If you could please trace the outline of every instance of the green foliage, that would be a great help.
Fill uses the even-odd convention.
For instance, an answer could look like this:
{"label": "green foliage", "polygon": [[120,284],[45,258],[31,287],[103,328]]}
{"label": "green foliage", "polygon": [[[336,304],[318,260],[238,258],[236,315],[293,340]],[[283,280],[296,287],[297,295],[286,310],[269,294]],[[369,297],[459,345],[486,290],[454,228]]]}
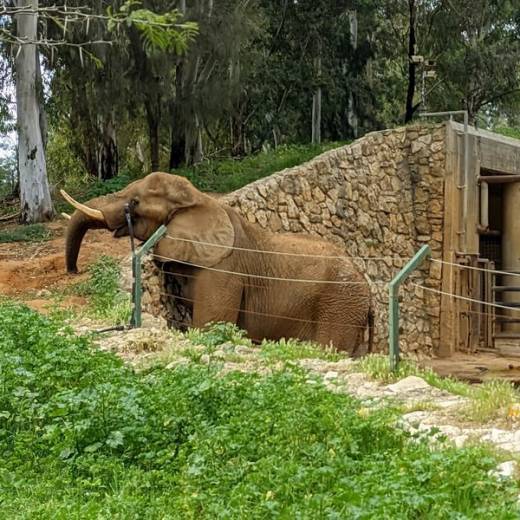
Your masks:
{"label": "green foliage", "polygon": [[130,303],[128,295],[124,293],[120,290],[119,282],[121,273],[119,264],[117,260],[109,256],[101,255],[96,261],[88,267],[88,279],[80,283],[73,288],[76,294],[87,297],[92,314],[97,317],[109,319],[117,324],[128,323],[130,316]]}
{"label": "green foliage", "polygon": [[228,193],[259,179],[280,171],[303,163],[326,151],[340,146],[345,143],[325,143],[317,146],[309,145],[301,145],[281,146],[274,150],[260,153],[240,159],[226,159],[207,161],[190,168],[181,168],[172,172],[186,177],[197,187],[203,191],[222,193]]}
{"label": "green foliage", "polygon": [[86,172],[82,163],[71,148],[72,136],[66,126],[62,125],[57,129],[53,128],[49,135],[46,151],[46,156],[47,170],[50,183],[71,192],[75,192],[84,188],[89,179],[88,171]]}
{"label": "green foliage", "polygon": [[135,0],[128,0],[120,7],[119,12],[114,13],[110,5],[108,11],[110,17],[107,30],[114,31],[122,22],[129,27],[135,27],[141,35],[144,51],[151,55],[155,50],[166,51],[179,55],[187,51],[189,43],[198,35],[198,25],[193,22],[178,23],[183,14],[176,10],[160,14],[147,9],[141,8],[142,2]]}
{"label": "green foliage", "polygon": [[127,174],[123,174],[105,181],[96,181],[88,186],[81,195],[81,200],[89,200],[96,197],[119,191],[135,180],[133,177]]}
{"label": "green foliage", "polygon": [[509,381],[496,381],[488,381],[476,386],[472,386],[470,395],[471,401],[463,413],[470,419],[479,422],[484,422],[491,419],[506,419],[510,406],[516,403],[520,402],[520,394]]}
{"label": "green foliage", "polygon": [[5,518],[96,518],[107,517],[134,518],[270,518],[274,516],[289,518],[515,518],[518,513],[515,484],[488,475],[497,460],[482,448],[431,450],[426,439],[411,442],[403,431],[395,427],[395,415],[385,410],[367,413],[350,397],[329,392],[320,384],[308,385],[305,373],[295,370],[265,376],[238,374],[219,376],[207,367],[179,367],[174,370],[157,369],[136,375],[112,355],[91,348],[88,341],[52,320],[11,302],[0,303],[0,321],[4,326],[0,341],[0,491],[0,515]]}
{"label": "green foliage", "polygon": [[289,340],[283,339],[279,341],[271,341],[265,340],[261,346],[261,357],[266,360],[271,362],[282,361],[292,361],[300,359],[322,359],[330,361],[338,361],[344,358],[344,354],[338,352],[334,349],[325,348],[321,345],[289,339]]}
{"label": "green foliage", "polygon": [[[6,144],[0,143],[0,198],[6,196],[12,195],[14,191],[17,179],[17,162],[15,152]],[[1,125],[1,112],[0,114],[0,127]],[[0,209],[0,214],[3,213],[2,209]]]}
{"label": "green foliage", "polygon": [[520,128],[512,127],[497,127],[492,130],[495,132],[505,136],[517,139],[520,139]]}
{"label": "green foliage", "polygon": [[32,224],[28,225],[22,225],[0,231],[0,243],[19,242],[39,242],[49,240],[52,238],[52,233],[43,224]]}
{"label": "green foliage", "polygon": [[419,367],[414,363],[407,360],[401,360],[397,372],[390,371],[388,357],[380,354],[371,354],[360,359],[356,364],[356,368],[376,379],[385,383],[392,383],[411,375],[422,377],[431,385],[445,391],[459,395],[468,396],[471,392],[471,386],[458,380],[451,378],[440,377],[432,369]]}
{"label": "green foliage", "polygon": [[202,345],[211,349],[216,347],[225,343],[230,343],[234,345],[249,345],[251,344],[250,340],[246,337],[246,333],[234,324],[221,322],[208,325],[205,329],[191,329],[186,333],[186,337],[193,343],[197,345]]}

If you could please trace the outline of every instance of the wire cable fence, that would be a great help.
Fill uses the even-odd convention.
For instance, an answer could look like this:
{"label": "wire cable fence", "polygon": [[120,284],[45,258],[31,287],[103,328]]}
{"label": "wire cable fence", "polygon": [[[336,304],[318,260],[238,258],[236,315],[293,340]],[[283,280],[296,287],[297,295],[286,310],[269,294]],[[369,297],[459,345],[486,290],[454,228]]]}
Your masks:
{"label": "wire cable fence", "polygon": [[487,273],[491,273],[495,275],[502,275],[516,277],[520,277],[520,272],[512,268],[508,270],[508,269],[499,270],[484,268],[473,266],[466,265],[458,263],[445,261],[438,259],[433,259],[433,258],[429,260],[434,263],[451,266],[456,268]]}
{"label": "wire cable fence", "polygon": [[428,287],[423,286],[412,282],[409,283],[414,286],[419,288],[425,291],[442,295],[450,297],[459,300],[491,307],[511,311],[520,311],[520,308],[507,306],[500,304],[489,302],[468,297],[451,293],[436,289]]}
{"label": "wire cable fence", "polygon": [[[405,342],[415,341],[418,330],[430,335],[435,328],[441,326],[441,316],[443,311],[440,301],[433,302],[423,298],[426,293],[463,302],[469,305],[456,306],[453,310],[460,318],[473,316],[478,319],[479,341],[484,341],[495,329],[483,324],[482,319],[488,318],[487,323],[503,323],[519,321],[515,317],[520,308],[502,303],[487,300],[488,296],[475,297],[475,287],[464,287],[452,290],[441,290],[444,277],[435,280],[431,286],[424,285],[430,276],[429,271],[433,264],[464,270],[501,275],[520,276],[520,273],[512,270],[498,270],[429,258],[431,264],[426,264],[409,273],[411,278],[403,282],[404,298],[398,297],[406,303],[406,314],[400,326],[404,328],[405,334],[412,334]],[[331,279],[315,279],[306,276],[298,277],[286,277],[271,275],[267,273],[254,273],[237,270],[205,266],[195,262],[182,261],[172,257],[156,254],[152,257],[159,262],[163,275],[183,278],[188,283],[198,277],[194,273],[174,266],[185,266],[243,278],[242,285],[247,288],[262,290],[273,290],[270,282],[294,284],[322,284],[328,286],[370,285],[372,294],[376,293],[376,298],[372,300],[379,315],[374,324],[374,344],[381,348],[381,341],[387,334],[391,337],[391,327],[385,328],[384,319],[390,315],[384,311],[385,299],[383,289],[389,287],[389,281],[379,279],[366,281]],[[320,325],[356,329],[360,331],[360,338],[366,339],[369,323],[352,323],[315,319],[316,315],[307,317],[290,312],[291,307],[286,307],[287,312],[270,312],[268,307],[252,310],[237,306],[226,305],[225,295],[220,308],[234,313],[238,316],[258,317],[259,320],[278,320],[283,324],[301,324],[303,330]],[[284,252],[222,245],[200,240],[185,239],[166,235],[168,239],[205,246],[213,246],[258,255],[277,255],[281,257],[331,261],[346,259],[369,261],[385,261],[388,268],[388,261],[396,264],[408,261],[409,257],[385,256],[364,256],[328,255]],[[178,319],[183,313],[175,315],[169,321],[174,324],[189,327],[192,323],[191,318],[194,305],[203,303],[205,299],[190,298],[191,294],[185,295],[175,291],[161,290],[160,297],[174,300],[182,307],[189,310],[184,315],[189,319]],[[430,327],[417,329],[417,321],[430,322]],[[436,307],[442,313],[436,315],[429,312],[432,307]],[[458,291],[470,291],[467,296]],[[380,271],[388,276],[388,269]],[[345,348],[345,345],[336,345],[337,348]]]}
{"label": "wire cable fence", "polygon": [[405,262],[409,260],[409,257],[393,256],[359,256],[337,255],[324,255],[303,253],[266,250],[225,245],[216,243],[171,236],[167,234],[163,237],[171,240],[194,244],[226,249],[231,249],[246,252],[284,256],[299,257],[321,259],[353,259],[358,260],[389,261],[400,261]]}
{"label": "wire cable fence", "polygon": [[[342,323],[323,320],[316,320],[300,318],[296,317],[257,311],[254,311],[236,307],[219,306],[219,309],[228,310],[239,313],[277,319],[302,323],[330,325],[341,327],[356,328],[366,330],[367,325],[354,325],[343,322]],[[179,300],[190,303],[204,303],[206,300],[188,298],[186,297],[174,295],[166,292],[161,292],[160,295],[163,296],[173,297]]]}
{"label": "wire cable fence", "polygon": [[[165,262],[173,262],[188,266],[219,273],[249,278],[275,281],[282,282],[290,282],[308,284],[342,285],[367,285],[368,281],[352,281],[330,280],[306,279],[290,278],[255,274],[251,273],[241,272],[222,269],[201,265],[193,262],[183,261],[154,253],[151,255],[155,258]],[[374,282],[377,283],[387,283],[385,282]]]}

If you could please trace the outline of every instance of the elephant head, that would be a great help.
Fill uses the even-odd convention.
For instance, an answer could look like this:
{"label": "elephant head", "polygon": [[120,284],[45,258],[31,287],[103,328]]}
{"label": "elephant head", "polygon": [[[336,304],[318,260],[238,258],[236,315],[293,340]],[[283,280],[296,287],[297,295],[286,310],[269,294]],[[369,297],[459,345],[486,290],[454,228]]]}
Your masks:
{"label": "elephant head", "polygon": [[77,260],[82,240],[87,230],[93,228],[103,228],[113,231],[115,238],[128,235],[129,231],[125,215],[125,206],[129,208],[135,237],[145,242],[163,223],[168,227],[168,233],[154,248],[160,259],[169,259],[207,267],[213,266],[231,253],[235,238],[235,232],[227,211],[225,207],[212,198],[200,192],[185,178],[168,173],[154,172],[140,180],[133,182],[124,189],[116,193],[94,199],[83,204],[79,203],[62,191],[63,197],[77,209],[69,220],[66,243],[66,259],[67,271],[72,273],[77,272]]}

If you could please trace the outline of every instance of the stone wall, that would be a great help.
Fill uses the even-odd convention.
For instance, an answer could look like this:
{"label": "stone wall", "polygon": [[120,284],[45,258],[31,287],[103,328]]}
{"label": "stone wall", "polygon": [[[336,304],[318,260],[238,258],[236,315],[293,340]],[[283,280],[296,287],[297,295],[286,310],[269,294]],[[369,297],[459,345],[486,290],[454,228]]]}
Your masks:
{"label": "stone wall", "polygon": [[[387,351],[388,295],[387,284],[411,256],[426,242],[432,247],[433,257],[442,258],[442,237],[446,131],[444,125],[430,126],[412,126],[368,134],[352,144],[325,153],[303,165],[285,170],[255,182],[224,197],[222,201],[234,207],[249,221],[274,232],[308,233],[321,236],[341,246],[368,275],[371,281],[375,318],[375,350]],[[441,273],[438,264],[427,262],[404,287],[401,307],[402,351],[410,356],[432,354],[440,339],[439,327],[440,301],[438,296],[413,286],[413,282],[440,289]],[[145,311],[166,313],[177,322],[190,320],[185,311],[173,308],[169,299],[158,294],[165,283],[164,275],[150,266],[145,276]]]}

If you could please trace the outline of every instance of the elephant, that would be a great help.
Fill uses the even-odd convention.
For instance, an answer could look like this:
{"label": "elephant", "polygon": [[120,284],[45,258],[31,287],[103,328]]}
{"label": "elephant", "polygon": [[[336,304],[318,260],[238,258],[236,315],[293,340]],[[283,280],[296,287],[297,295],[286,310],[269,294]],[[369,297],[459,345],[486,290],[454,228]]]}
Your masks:
{"label": "elephant", "polygon": [[338,247],[323,239],[311,235],[274,233],[249,222],[233,208],[198,190],[185,178],[171,173],[153,172],[116,193],[96,198],[81,204],[62,191],[64,198],[76,208],[69,220],[66,237],[66,265],[69,273],[77,273],[77,261],[82,240],[88,229],[103,228],[113,231],[115,237],[128,236],[129,230],[125,216],[125,204],[130,211],[134,237],[144,242],[163,224],[167,226],[167,233],[153,248],[158,260],[173,262],[189,279],[188,295],[193,305],[192,327],[202,327],[211,322],[231,322],[243,329],[252,340],[291,338],[328,345],[355,355],[363,341],[366,329],[372,337],[370,291],[368,281]]}

